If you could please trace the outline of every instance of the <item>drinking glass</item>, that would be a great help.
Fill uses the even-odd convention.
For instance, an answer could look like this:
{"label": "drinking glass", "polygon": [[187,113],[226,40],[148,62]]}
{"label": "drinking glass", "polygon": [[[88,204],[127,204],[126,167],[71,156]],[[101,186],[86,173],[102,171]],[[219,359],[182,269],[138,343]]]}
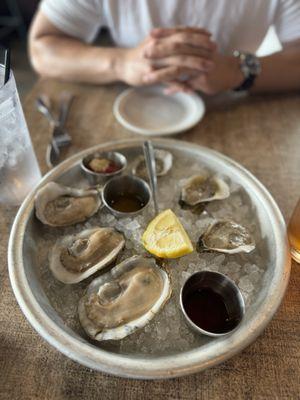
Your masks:
{"label": "drinking glass", "polygon": [[293,258],[296,262],[300,263],[300,198],[297,205],[295,209],[294,210],[288,226],[288,235],[291,248],[291,254]]}
{"label": "drinking glass", "polygon": [[8,205],[19,205],[34,186],[38,183],[41,178],[41,174],[33,148],[17,90],[13,72],[10,71],[9,79],[4,86],[4,66],[0,64],[0,203]]}

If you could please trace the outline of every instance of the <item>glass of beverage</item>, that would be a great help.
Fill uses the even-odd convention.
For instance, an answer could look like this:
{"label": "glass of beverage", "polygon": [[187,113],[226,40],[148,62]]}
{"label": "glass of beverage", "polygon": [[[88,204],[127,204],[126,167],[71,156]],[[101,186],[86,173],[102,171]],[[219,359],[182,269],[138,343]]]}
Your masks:
{"label": "glass of beverage", "polygon": [[18,94],[14,77],[11,70],[9,80],[4,85],[4,75],[5,71],[4,66],[0,64],[0,204],[13,205],[19,205],[32,188],[38,183],[41,178],[41,174],[32,145],[29,133]]}
{"label": "glass of beverage", "polygon": [[288,235],[291,248],[291,253],[292,257],[296,262],[300,263],[300,198],[293,213],[288,226]]}

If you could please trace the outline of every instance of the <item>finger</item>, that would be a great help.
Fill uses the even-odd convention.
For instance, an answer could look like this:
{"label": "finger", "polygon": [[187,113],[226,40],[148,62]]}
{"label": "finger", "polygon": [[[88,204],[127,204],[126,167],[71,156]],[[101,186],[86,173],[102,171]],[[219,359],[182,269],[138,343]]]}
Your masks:
{"label": "finger", "polygon": [[191,79],[184,83],[186,84],[195,91],[199,90],[209,95],[213,95],[219,92],[218,86],[215,86],[214,82],[210,82],[206,74],[199,74],[198,77]]}
{"label": "finger", "polygon": [[151,41],[144,47],[144,57],[153,59],[157,58],[161,58],[171,56],[175,54],[178,55],[184,55],[199,56],[208,59],[213,59],[214,53],[212,50],[208,50],[202,47],[191,46],[185,43],[177,42],[173,40],[167,39],[156,39]]}
{"label": "finger", "polygon": [[173,56],[157,59],[153,62],[153,66],[161,68],[171,66],[185,67],[194,70],[202,72],[207,72],[212,70],[215,66],[214,62],[205,58],[201,57],[191,56],[186,56],[180,55],[182,56]]}
{"label": "finger", "polygon": [[179,83],[176,81],[170,81],[169,83],[168,81],[168,86],[164,89],[164,93],[168,95],[174,94],[180,92],[188,93],[190,94],[194,92],[187,84],[183,84]]}
{"label": "finger", "polygon": [[175,34],[171,37],[169,39],[173,38],[172,39],[173,42],[178,44],[179,43],[197,47],[200,47],[205,49],[209,51],[215,51],[217,47],[216,43],[211,40],[207,35],[202,35],[189,32],[181,32]]}
{"label": "finger", "polygon": [[150,84],[175,80],[179,79],[179,78],[185,74],[188,74],[194,71],[190,70],[192,69],[182,67],[174,66],[169,66],[171,67],[162,68],[144,75],[143,80],[145,83]]}
{"label": "finger", "polygon": [[193,33],[181,32],[183,33],[177,33],[169,37],[161,38],[159,39],[155,38],[151,38],[149,42],[145,46],[145,48],[153,49],[159,46],[163,49],[166,48],[170,49],[175,53],[177,48],[182,48],[183,45],[188,46],[200,48],[210,52],[216,52],[217,46],[215,42],[211,41],[209,37],[205,35],[201,35]]}
{"label": "finger", "polygon": [[174,85],[175,86],[166,87],[163,91],[164,94],[169,95],[175,94],[179,92],[184,92],[184,88],[182,87],[181,87]]}
{"label": "finger", "polygon": [[150,36],[157,38],[167,37],[179,32],[186,32],[202,34],[204,35],[211,36],[210,32],[203,28],[193,27],[187,27],[177,26],[179,27],[165,28],[157,28],[153,29],[150,33]]}

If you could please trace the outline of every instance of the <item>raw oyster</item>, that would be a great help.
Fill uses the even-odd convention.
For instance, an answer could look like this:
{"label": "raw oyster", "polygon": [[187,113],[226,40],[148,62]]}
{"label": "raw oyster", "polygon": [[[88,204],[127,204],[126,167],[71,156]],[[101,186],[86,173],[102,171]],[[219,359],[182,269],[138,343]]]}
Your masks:
{"label": "raw oyster", "polygon": [[255,244],[254,240],[251,235],[246,228],[230,220],[218,220],[210,224],[207,229],[199,239],[198,244],[198,250],[201,251],[206,250],[210,250],[220,252],[233,254],[243,252],[249,253],[255,248]]}
{"label": "raw oyster", "polygon": [[[158,177],[161,176],[166,175],[171,168],[173,163],[173,154],[165,150],[159,149],[155,149],[154,152],[156,164],[156,173]],[[135,161],[133,165],[132,172],[135,175],[141,178],[146,179],[148,178],[148,174],[144,156],[140,155]]]}
{"label": "raw oyster", "polygon": [[153,258],[147,258],[140,256],[134,256],[125,260],[116,266],[109,272],[95,279],[89,286],[86,293],[80,300],[78,309],[81,325],[90,337],[98,341],[122,339],[140,328],[144,327],[159,311],[171,295],[171,290],[169,278],[166,272],[157,266]]}
{"label": "raw oyster", "polygon": [[230,193],[229,187],[225,181],[220,178],[216,176],[212,176],[205,172],[204,172],[188,179],[181,189],[180,202],[186,205],[191,207],[196,206],[200,203],[209,202],[215,200],[225,199],[225,198],[229,197]]}
{"label": "raw oyster", "polygon": [[71,188],[58,184],[54,182],[50,182],[40,189],[37,193],[35,199],[35,208],[37,218],[44,224],[52,226],[65,226],[74,224],[85,220],[97,212],[101,204],[100,196],[96,190],[88,190]]}
{"label": "raw oyster", "polygon": [[56,279],[64,283],[72,284],[80,282],[108,265],[115,259],[124,246],[125,242],[123,235],[112,228],[104,228],[98,227],[96,228],[88,229],[74,235],[70,235],[58,240],[51,251],[49,258],[49,267]]}

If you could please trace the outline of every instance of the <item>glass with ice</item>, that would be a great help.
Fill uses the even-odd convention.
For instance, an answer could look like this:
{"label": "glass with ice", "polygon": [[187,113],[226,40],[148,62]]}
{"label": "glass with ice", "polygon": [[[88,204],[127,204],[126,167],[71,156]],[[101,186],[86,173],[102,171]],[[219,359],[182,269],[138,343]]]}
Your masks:
{"label": "glass with ice", "polygon": [[32,145],[30,137],[18,94],[14,77],[11,70],[8,82],[4,86],[4,67],[0,64],[0,204],[15,205],[19,205],[32,188],[38,183],[41,178],[41,174]]}

